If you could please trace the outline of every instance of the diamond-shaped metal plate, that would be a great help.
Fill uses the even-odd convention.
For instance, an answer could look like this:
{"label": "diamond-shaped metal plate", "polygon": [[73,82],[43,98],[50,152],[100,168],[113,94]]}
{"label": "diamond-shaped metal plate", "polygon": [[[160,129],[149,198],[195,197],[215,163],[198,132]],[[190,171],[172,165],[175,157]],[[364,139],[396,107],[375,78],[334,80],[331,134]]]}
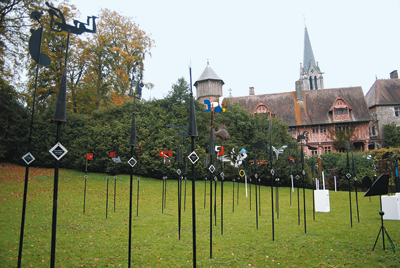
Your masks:
{"label": "diamond-shaped metal plate", "polygon": [[195,164],[199,159],[198,155],[194,152],[196,151],[194,151],[190,153],[188,157],[189,159],[192,163],[193,164]]}
{"label": "diamond-shaped metal plate", "polygon": [[166,180],[167,178],[167,176],[165,176],[164,175],[163,180]]}
{"label": "diamond-shaped metal plate", "polygon": [[346,176],[349,180],[351,178],[351,174],[349,173],[347,173]]}
{"label": "diamond-shaped metal plate", "polygon": [[29,152],[22,157],[22,158],[27,165],[28,165],[34,161],[35,159],[31,153]]}
{"label": "diamond-shaped metal plate", "polygon": [[275,173],[273,169],[271,169],[271,174],[274,175],[275,175]]}
{"label": "diamond-shaped metal plate", "polygon": [[83,177],[86,179],[89,177],[86,175]]}
{"label": "diamond-shaped metal plate", "polygon": [[354,179],[354,181],[357,181],[358,180],[355,176]]}
{"label": "diamond-shaped metal plate", "polygon": [[301,179],[300,178],[299,174],[298,176],[297,174],[295,178],[297,179],[295,180],[297,180]]}
{"label": "diamond-shaped metal plate", "polygon": [[133,157],[128,160],[128,164],[132,167],[134,167],[136,164],[137,162]]}
{"label": "diamond-shaped metal plate", "polygon": [[60,160],[68,151],[65,147],[64,148],[60,142],[57,143],[57,144],[52,147],[49,151],[52,156],[58,160]]}
{"label": "diamond-shaped metal plate", "polygon": [[256,178],[258,178],[258,174],[257,173],[253,176]]}
{"label": "diamond-shaped metal plate", "polygon": [[278,178],[276,178],[275,181],[280,181],[280,179]]}
{"label": "diamond-shaped metal plate", "polygon": [[305,175],[305,170],[304,171],[303,169],[302,174]]}
{"label": "diamond-shaped metal plate", "polygon": [[212,165],[210,165],[209,169],[211,173],[214,173],[215,169],[216,168]]}
{"label": "diamond-shaped metal plate", "polygon": [[218,181],[217,176],[215,176],[214,179],[216,181]]}
{"label": "diamond-shaped metal plate", "polygon": [[177,171],[178,176],[179,175],[181,175],[181,170],[179,168]]}
{"label": "diamond-shaped metal plate", "polygon": [[140,177],[137,177],[138,182],[140,179]]}
{"label": "diamond-shaped metal plate", "polygon": [[223,179],[225,175],[222,171],[220,175]]}

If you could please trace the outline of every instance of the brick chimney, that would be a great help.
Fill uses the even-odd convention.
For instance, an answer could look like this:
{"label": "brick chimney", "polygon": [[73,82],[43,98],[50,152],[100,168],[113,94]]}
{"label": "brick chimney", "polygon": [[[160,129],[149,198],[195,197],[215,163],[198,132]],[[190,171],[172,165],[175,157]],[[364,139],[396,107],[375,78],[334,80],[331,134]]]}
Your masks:
{"label": "brick chimney", "polygon": [[249,95],[254,95],[255,94],[254,91],[254,87],[249,87]]}
{"label": "brick chimney", "polygon": [[390,79],[398,79],[398,72],[399,71],[395,70],[391,72],[390,75]]}

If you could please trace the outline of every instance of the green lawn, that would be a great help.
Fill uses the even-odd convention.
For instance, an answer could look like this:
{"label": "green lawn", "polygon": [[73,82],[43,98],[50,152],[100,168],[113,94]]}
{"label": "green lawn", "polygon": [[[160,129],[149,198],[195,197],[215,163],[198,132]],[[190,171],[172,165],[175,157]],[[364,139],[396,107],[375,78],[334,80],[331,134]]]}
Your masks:
{"label": "green lawn", "polygon": [[[292,195],[292,205],[290,205],[290,188],[279,188],[279,219],[275,218],[275,241],[272,241],[271,192],[270,187],[261,187],[261,213],[258,230],[256,226],[254,185],[252,189],[252,206],[250,211],[250,198],[246,198],[244,184],[240,184],[239,201],[237,205],[237,186],[235,182],[235,205],[233,213],[232,194],[232,182],[224,182],[224,203],[223,236],[221,230],[220,181],[217,190],[217,226],[213,226],[213,258],[210,259],[209,181],[207,185],[206,206],[204,210],[204,181],[196,181],[197,267],[204,267],[305,267],[400,267],[400,221],[384,221],[384,225],[396,247],[396,254],[392,251],[388,242],[383,250],[381,235],[374,252],[372,248],[380,228],[379,197],[363,198],[364,193],[359,192],[360,223],[357,219],[354,191],[352,194],[353,208],[353,228],[350,227],[350,220],[348,192],[330,192],[331,213],[316,213],[314,222],[312,208],[312,191],[306,189],[307,233],[304,232],[302,188],[300,192],[301,225],[298,225],[297,202],[297,190]],[[83,214],[84,173],[62,169],[60,172],[56,256],[56,267],[127,267],[128,252],[129,192],[129,175],[119,175],[117,179],[116,200],[114,213],[114,178],[110,176],[109,185],[108,216],[106,220],[106,174],[89,173],[87,183],[86,214]],[[177,181],[169,178],[167,185],[166,206],[162,214],[162,180],[144,178],[140,179],[139,216],[136,218],[136,201],[137,181],[135,176],[133,190],[132,267],[192,267],[192,234],[191,181],[187,181],[186,207],[184,212],[182,203],[182,223],[181,240],[178,239]],[[53,186],[53,170],[32,169],[31,181],[29,181],[22,267],[49,267],[50,262]],[[0,267],[16,267],[17,263],[20,231],[24,173],[9,165],[0,168]]]}

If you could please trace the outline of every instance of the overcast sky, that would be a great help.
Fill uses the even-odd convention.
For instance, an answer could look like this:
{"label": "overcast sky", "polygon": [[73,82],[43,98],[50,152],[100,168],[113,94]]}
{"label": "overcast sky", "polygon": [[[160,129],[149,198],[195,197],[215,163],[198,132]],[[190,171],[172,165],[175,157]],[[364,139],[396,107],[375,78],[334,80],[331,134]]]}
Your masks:
{"label": "overcast sky", "polygon": [[224,96],[228,96],[231,88],[233,96],[244,96],[249,94],[249,87],[255,87],[255,94],[265,94],[295,91],[295,81],[299,79],[300,64],[303,60],[304,28],[307,26],[315,58],[324,74],[324,84],[326,88],[361,86],[366,94],[376,79],[387,79],[391,71],[400,69],[400,28],[400,0],[353,0],[317,1],[305,0],[269,1],[263,0],[231,1],[205,0],[200,1],[180,0],[70,0],[80,12],[79,20],[86,21],[86,16],[98,15],[101,8],[106,8],[133,18],[140,28],[150,35],[156,46],[151,50],[152,56],[145,60],[144,82],[150,82],[155,85],[153,89],[143,91],[143,98],[163,98],[180,77],[184,77],[189,83],[189,62],[192,62],[192,73],[193,85],[210,61],[210,66],[225,83],[223,87]]}

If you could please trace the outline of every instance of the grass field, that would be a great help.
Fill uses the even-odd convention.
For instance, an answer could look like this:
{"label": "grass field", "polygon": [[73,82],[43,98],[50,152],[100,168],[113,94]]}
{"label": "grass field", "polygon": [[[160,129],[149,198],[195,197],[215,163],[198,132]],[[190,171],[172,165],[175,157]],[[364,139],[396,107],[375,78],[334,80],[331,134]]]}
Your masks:
{"label": "grass field", "polygon": [[[272,240],[271,187],[261,187],[261,213],[258,230],[256,226],[255,193],[253,185],[251,211],[250,198],[246,198],[244,184],[240,184],[238,201],[235,182],[235,200],[233,213],[232,182],[224,182],[224,202],[223,235],[221,235],[221,186],[219,181],[217,188],[217,226],[213,225],[212,260],[210,254],[209,182],[207,182],[206,205],[204,209],[204,181],[196,181],[197,267],[204,267],[363,267],[400,267],[400,221],[384,221],[384,225],[396,247],[396,254],[392,250],[385,236],[387,250],[383,250],[381,234],[374,252],[372,248],[381,226],[379,211],[379,197],[364,198],[362,192],[358,194],[360,223],[358,223],[354,192],[352,193],[353,209],[353,227],[350,227],[349,199],[348,192],[330,192],[331,213],[316,213],[314,222],[312,207],[312,190],[306,190],[307,234],[304,229],[302,189],[300,189],[300,225],[298,225],[297,190],[291,194],[292,202],[290,206],[290,188],[279,188],[279,219],[275,216],[275,241]],[[61,169],[59,187],[56,256],[56,267],[127,267],[128,255],[129,189],[129,175],[118,175],[116,185],[116,200],[114,213],[114,177],[109,178],[108,216],[106,220],[106,199],[107,183],[105,174],[89,173],[87,181],[86,211],[83,215],[84,173]],[[192,232],[191,181],[187,181],[186,206],[183,212],[184,200],[182,200],[182,219],[181,240],[178,239],[177,181],[169,178],[167,185],[166,206],[162,214],[162,180],[140,178],[140,184],[138,217],[136,217],[136,201],[137,181],[135,176],[133,188],[132,267],[192,267]],[[54,170],[30,168],[22,267],[50,267],[50,258]],[[17,267],[25,168],[7,164],[0,164],[0,267]]]}

